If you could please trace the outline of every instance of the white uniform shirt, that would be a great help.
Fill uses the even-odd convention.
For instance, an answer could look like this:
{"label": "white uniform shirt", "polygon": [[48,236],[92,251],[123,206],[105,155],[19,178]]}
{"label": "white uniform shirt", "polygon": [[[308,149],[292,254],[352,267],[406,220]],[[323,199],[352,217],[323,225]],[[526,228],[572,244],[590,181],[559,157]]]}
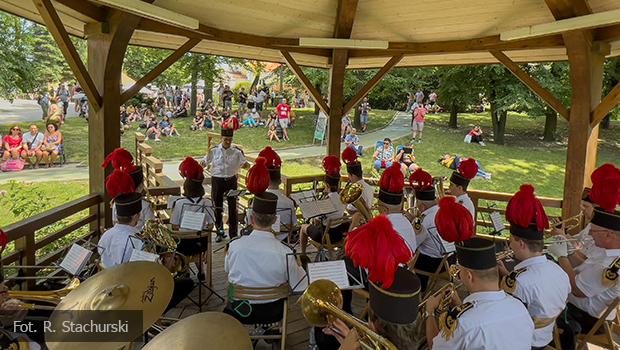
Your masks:
{"label": "white uniform shirt", "polygon": [[447,341],[442,330],[433,340],[433,350],[445,349],[480,350],[496,349],[509,350],[530,350],[534,332],[534,324],[524,305],[518,300],[502,291],[482,292],[472,293],[464,299],[464,303],[473,303],[473,308],[463,312],[459,317],[455,332]]}
{"label": "white uniform shirt", "polygon": [[417,246],[416,240],[416,236],[412,225],[402,213],[391,213],[386,216],[392,224],[395,231],[402,237],[413,254],[416,250]]}
{"label": "white uniform shirt", "polygon": [[116,224],[102,235],[98,243],[98,251],[101,257],[104,268],[108,268],[120,264],[128,262],[131,256],[132,250],[135,249],[142,250],[143,244],[142,240],[138,238],[138,234],[142,231],[136,226],[132,226],[121,224]]}
{"label": "white uniform shirt", "polygon": [[[136,226],[141,232],[147,220],[154,220],[155,218],[153,211],[151,207],[151,203],[144,199],[142,199],[142,207],[137,225]],[[113,224],[117,224],[118,222],[116,208],[115,204],[112,209]]]}
{"label": "white uniform shirt", "polygon": [[212,177],[228,178],[237,175],[239,171],[246,161],[245,157],[240,149],[234,146],[232,146],[225,150],[221,143],[219,145],[210,150],[208,154],[202,159],[210,170]]}
{"label": "white uniform shirt", "polygon": [[[225,257],[225,270],[228,274],[228,282],[247,287],[261,288],[275,287],[288,282],[292,289],[299,283],[298,289],[307,287],[307,281],[306,274],[302,267],[298,265],[293,255],[292,249],[278,240],[273,233],[264,231],[254,230],[250,235],[241,237],[230,242],[228,251]],[[266,303],[274,300],[254,301],[252,303]],[[288,273],[287,270],[287,259],[288,261]]]}
{"label": "white uniform shirt", "polygon": [[[366,206],[370,209],[371,208],[373,204],[374,194],[374,188],[363,180],[363,179],[360,180],[355,183],[361,184],[363,187],[363,192],[362,197],[365,202]],[[350,204],[346,207],[349,212],[355,212],[358,210],[351,204]]]}
{"label": "white uniform shirt", "polygon": [[199,197],[194,198],[171,196],[168,201],[168,209],[172,209],[172,214],[170,220],[170,224],[180,226],[182,219],[182,214],[185,212],[205,212],[205,221],[202,229],[207,229],[209,224],[214,224],[214,208],[212,200],[206,197],[198,198]]}
{"label": "white uniform shirt", "polygon": [[[514,271],[524,268],[526,269],[516,277],[516,284],[514,292],[512,294],[523,302],[526,306],[530,315],[534,319],[549,319],[557,317],[565,308],[567,299],[571,289],[570,282],[568,276],[559,265],[547,259],[545,255],[527,259],[516,265]],[[532,347],[544,347],[552,341],[553,335],[554,321],[550,324],[543,328],[535,329]]]}
{"label": "white uniform shirt", "polygon": [[266,191],[274,194],[278,197],[277,204],[277,209],[276,213],[280,218],[280,223],[285,226],[290,227],[296,222],[295,211],[295,206],[293,200],[289,198],[279,189],[268,189]]}
{"label": "white uniform shirt", "polygon": [[345,206],[342,202],[340,198],[340,194],[337,192],[329,192],[328,194],[328,198],[336,209],[336,211],[328,214],[324,217],[323,224],[326,225],[328,220],[334,220],[342,218],[346,207]]}
{"label": "white uniform shirt", "polygon": [[458,203],[459,203],[465,207],[470,213],[471,214],[475,225],[476,215],[475,208],[474,204],[470,198],[467,193],[466,193],[456,197]]}
{"label": "white uniform shirt", "polygon": [[[569,293],[568,301],[593,317],[598,319],[616,297],[620,297],[620,283],[616,283],[612,288],[605,286],[602,282],[604,269],[608,268],[616,258],[620,257],[620,249],[605,249],[605,254],[600,256],[590,257],[583,263],[575,268],[576,275],[575,280],[577,288],[587,297],[583,298],[577,297]],[[607,320],[612,320],[616,314],[615,310],[608,315]]]}
{"label": "white uniform shirt", "polygon": [[442,258],[444,254],[453,252],[455,251],[454,244],[449,244],[442,239],[437,230],[435,223],[435,217],[438,211],[439,207],[435,205],[422,212],[423,218],[421,223],[422,227],[420,232],[416,238],[417,239],[418,249],[420,253],[434,258]]}

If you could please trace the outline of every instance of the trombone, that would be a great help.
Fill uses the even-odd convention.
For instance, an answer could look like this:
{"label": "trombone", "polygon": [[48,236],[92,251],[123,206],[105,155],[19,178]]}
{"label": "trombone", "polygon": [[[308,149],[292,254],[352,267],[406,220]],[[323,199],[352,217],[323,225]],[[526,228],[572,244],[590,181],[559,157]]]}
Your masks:
{"label": "trombone", "polygon": [[303,317],[312,325],[322,327],[327,326],[334,318],[339,319],[356,329],[360,337],[359,341],[362,348],[366,350],[398,350],[395,345],[385,338],[370,329],[364,322],[341,310],[343,299],[340,290],[335,283],[329,280],[317,280],[310,284],[300,299]]}
{"label": "trombone", "polygon": [[[451,281],[441,287],[440,289],[433,293],[430,297],[434,297],[442,295],[439,305],[437,309],[440,313],[448,310],[450,306],[452,299],[453,295],[457,293],[457,289],[462,286],[462,282],[456,283],[453,281],[457,279],[459,271],[457,265],[451,265],[448,272],[450,277]],[[429,298],[428,297],[417,306],[421,312]]]}
{"label": "trombone", "polygon": [[[61,289],[50,291],[17,291],[9,290],[7,293],[9,298],[17,299],[21,301],[26,300],[31,301],[35,301],[53,304],[58,304],[63,298],[80,285],[80,279],[74,278],[68,285]],[[52,310],[56,308],[54,306],[50,306],[27,303],[22,303],[19,307],[23,310],[32,310],[36,309],[47,310]]]}

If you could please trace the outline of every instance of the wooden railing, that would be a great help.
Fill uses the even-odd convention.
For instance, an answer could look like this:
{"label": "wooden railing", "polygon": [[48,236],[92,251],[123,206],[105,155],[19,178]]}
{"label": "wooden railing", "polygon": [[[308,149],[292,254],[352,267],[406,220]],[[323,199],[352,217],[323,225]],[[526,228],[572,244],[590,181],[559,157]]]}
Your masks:
{"label": "wooden railing", "polygon": [[[100,236],[102,223],[100,205],[103,200],[101,194],[91,194],[49,210],[14,224],[8,226],[4,230],[8,237],[9,243],[14,242],[14,250],[2,258],[4,266],[12,264],[35,266],[48,266],[60,259],[64,251],[77,241]],[[55,231],[41,237],[40,230],[76,214],[84,216]],[[76,235],[68,242],[64,242],[57,248],[50,251],[49,246],[57,243],[57,241],[65,238],[70,235]],[[36,269],[27,269],[23,271],[27,277],[35,274]],[[30,287],[34,285],[34,281],[30,280],[21,285],[24,287]]]}

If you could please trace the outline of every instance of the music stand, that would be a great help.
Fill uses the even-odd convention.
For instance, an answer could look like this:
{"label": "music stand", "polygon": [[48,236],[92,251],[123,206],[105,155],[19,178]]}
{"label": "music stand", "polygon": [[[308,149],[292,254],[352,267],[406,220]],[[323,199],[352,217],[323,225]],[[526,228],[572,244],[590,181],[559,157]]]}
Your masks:
{"label": "music stand", "polygon": [[[214,206],[205,203],[201,204],[188,203],[184,203],[182,207],[180,222],[180,228],[192,231],[196,233],[198,241],[197,243],[199,248],[201,248],[201,241],[205,232],[204,225],[206,220],[208,223],[207,217],[211,218],[211,222],[215,222],[213,215]],[[205,275],[203,269],[203,255],[204,251],[200,251],[198,258],[197,278],[199,291],[198,292],[198,301],[194,300],[189,295],[188,298],[192,303],[198,307],[201,313],[203,305],[208,302],[210,298],[214,295],[224,303],[224,298],[220,295],[210,286],[205,281]],[[183,227],[183,217],[187,212],[200,213],[204,213],[203,221],[199,227]],[[211,293],[203,302],[202,298],[202,287],[206,288]],[[196,209],[185,211],[191,207]],[[208,244],[212,244],[212,242],[208,242]]]}

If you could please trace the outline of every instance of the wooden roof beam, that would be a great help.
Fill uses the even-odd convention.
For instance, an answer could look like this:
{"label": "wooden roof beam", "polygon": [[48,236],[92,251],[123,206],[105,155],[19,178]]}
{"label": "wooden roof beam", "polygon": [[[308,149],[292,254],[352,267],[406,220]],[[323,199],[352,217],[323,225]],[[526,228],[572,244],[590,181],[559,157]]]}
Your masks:
{"label": "wooden roof beam", "polygon": [[164,71],[177,61],[186,53],[198,44],[202,39],[191,38],[167,57],[154,68],[121,94],[121,104],[124,103],[136,94],[145,86],[159,76]]}
{"label": "wooden roof beam", "polygon": [[346,103],[343,109],[343,115],[345,115],[357,105],[381,80],[392,68],[398,64],[405,55],[401,53],[392,57],[368,82],[364,85],[350,101]]}
{"label": "wooden roof beam", "polygon": [[544,101],[548,105],[567,120],[568,120],[570,115],[568,110],[561,101],[560,101],[547,90],[540,85],[539,83],[501,51],[491,50],[490,53],[508,69],[514,75],[530,89],[534,93]]}
{"label": "wooden roof beam", "polygon": [[592,11],[587,1],[588,0],[545,0],[547,6],[553,15],[556,20],[559,20],[579,16],[587,15],[592,13]]}
{"label": "wooden roof beam", "polygon": [[355,19],[358,2],[358,0],[339,0],[335,25],[333,35],[334,38],[345,38],[347,39],[351,37],[352,29]]}
{"label": "wooden roof beam", "polygon": [[102,22],[106,21],[108,13],[108,7],[99,7],[87,1],[81,0],[54,0],[57,2],[98,22]]}
{"label": "wooden roof beam", "polygon": [[591,117],[591,127],[593,128],[600,123],[611,110],[617,106],[620,102],[620,83],[617,83],[614,87],[601,101],[593,111]]}
{"label": "wooden roof beam", "polygon": [[280,51],[286,62],[289,67],[293,72],[302,84],[310,93],[313,99],[319,106],[322,111],[328,116],[330,112],[330,108],[327,104],[323,97],[316,87],[312,84],[305,74],[301,68],[287,50],[282,50]]}
{"label": "wooden roof beam", "polygon": [[50,0],[33,0],[38,11],[57,44],[70,68],[83,89],[88,99],[89,103],[96,112],[100,109],[102,102],[102,98],[87,69],[81,59],[75,47],[71,41],[67,32],[58,14],[52,4]]}

